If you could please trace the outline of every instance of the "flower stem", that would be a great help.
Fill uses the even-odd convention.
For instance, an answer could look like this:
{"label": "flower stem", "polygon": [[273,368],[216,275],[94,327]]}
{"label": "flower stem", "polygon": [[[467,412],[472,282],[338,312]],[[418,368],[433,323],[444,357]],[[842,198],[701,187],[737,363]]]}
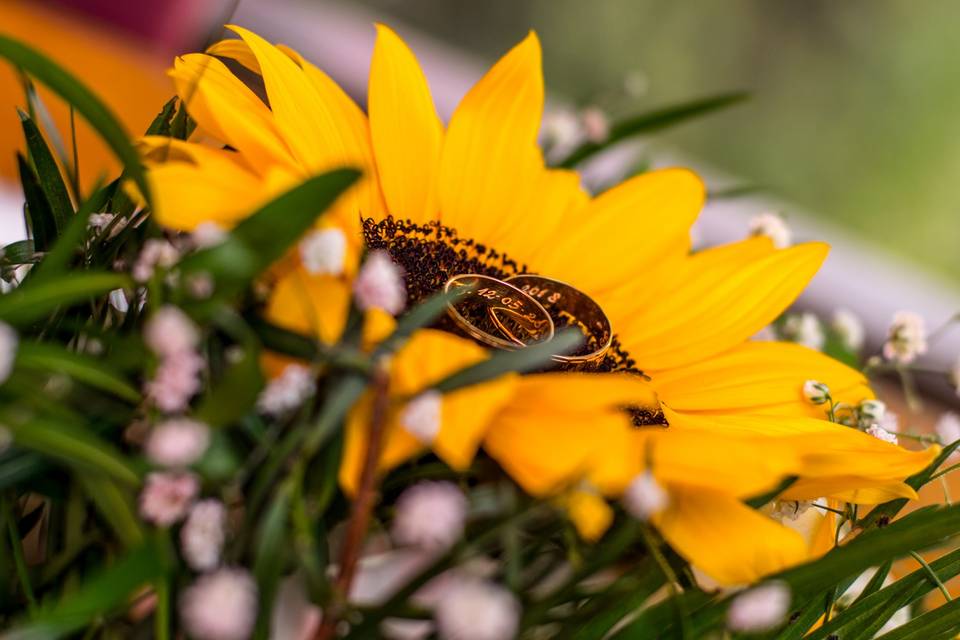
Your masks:
{"label": "flower stem", "polygon": [[919,554],[914,551],[910,551],[910,555],[920,564],[936,585],[944,597],[946,601],[950,602],[952,599],[949,592],[934,570],[930,566]]}
{"label": "flower stem", "polygon": [[376,485],[389,405],[389,375],[385,366],[377,366],[372,377],[373,402],[365,455],[357,492],[352,508],[339,560],[339,572],[334,585],[335,600],[325,613],[323,621],[315,636],[315,640],[329,640],[333,637],[346,604],[359,560],[361,551],[377,495]]}

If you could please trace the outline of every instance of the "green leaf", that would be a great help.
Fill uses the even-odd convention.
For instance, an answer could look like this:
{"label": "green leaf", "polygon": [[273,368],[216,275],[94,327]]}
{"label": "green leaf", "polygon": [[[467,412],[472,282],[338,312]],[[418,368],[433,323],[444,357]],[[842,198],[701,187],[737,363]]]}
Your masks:
{"label": "green leaf", "polygon": [[260,523],[256,539],[253,572],[258,584],[260,603],[254,637],[264,639],[268,637],[272,607],[279,580],[285,568],[284,553],[290,546],[287,533],[291,529],[288,525],[293,487],[292,481],[287,481],[278,491]]}
{"label": "green leaf", "polygon": [[565,168],[571,168],[596,154],[625,139],[636,135],[650,133],[661,130],[736,104],[746,99],[749,95],[741,91],[709,97],[649,112],[615,124],[611,128],[608,138],[602,143],[587,142],[576,149],[558,165]]}
{"label": "green leaf", "polygon": [[4,423],[11,431],[17,446],[34,451],[46,457],[62,461],[68,466],[81,472],[90,471],[106,474],[131,486],[139,485],[139,478],[135,470],[112,444],[76,425],[34,417],[24,420],[16,415],[4,414]]}
{"label": "green leaf", "polygon": [[97,186],[94,190],[94,195],[84,203],[74,215],[71,211],[71,216],[61,230],[56,242],[40,263],[31,271],[30,278],[34,282],[65,272],[69,269],[72,260],[87,234],[89,217],[94,212],[106,204],[106,194]]}
{"label": "green leaf", "polygon": [[54,242],[57,234],[55,221],[48,202],[36,175],[22,155],[18,153],[17,157],[18,169],[25,202],[26,222],[36,248],[41,251],[47,250]]}
{"label": "green leaf", "polygon": [[122,557],[105,570],[83,584],[79,590],[56,603],[49,603],[27,621],[15,626],[4,634],[5,640],[51,640],[66,636],[86,626],[98,618],[127,606],[132,595],[143,586],[163,576],[168,570],[171,563],[171,553],[168,547],[152,538],[144,545]]}
{"label": "green leaf", "polygon": [[14,264],[25,264],[38,262],[39,258],[37,254],[32,240],[20,240],[7,245],[3,249],[3,258],[7,263]]}
{"label": "green leaf", "polygon": [[138,403],[141,398],[140,392],[115,371],[111,367],[108,362],[87,355],[69,351],[54,343],[21,342],[18,347],[15,366],[47,372],[61,373],[90,386],[109,392],[133,403]]}
{"label": "green leaf", "polygon": [[46,143],[38,127],[26,113],[18,109],[18,113],[24,133],[27,149],[41,187],[45,195],[58,230],[63,231],[74,211],[72,203],[57,162]]}
{"label": "green leaf", "polygon": [[124,166],[126,174],[133,180],[147,202],[151,203],[151,194],[139,156],[130,141],[130,137],[118,120],[104,103],[68,72],[36,49],[7,36],[0,35],[0,56],[46,85],[76,109],[100,135]]}
{"label": "green leaf", "polygon": [[213,427],[225,426],[238,420],[249,412],[255,406],[258,395],[263,386],[263,379],[259,364],[259,350],[249,347],[244,349],[240,358],[231,364],[208,396],[203,400],[196,414],[198,419]]}
{"label": "green leaf", "polygon": [[143,543],[144,533],[140,520],[135,514],[133,497],[129,489],[123,489],[106,477],[101,475],[88,473],[76,473],[73,478],[82,486],[87,496],[91,500],[125,546],[131,548],[138,546]]}
{"label": "green leaf", "polygon": [[234,295],[264,270],[285,254],[289,247],[314,225],[319,216],[330,207],[337,198],[358,179],[360,173],[352,169],[339,169],[310,178],[271,201],[236,226],[223,243],[196,253],[181,261],[180,266],[185,274],[206,273],[213,277],[218,286],[217,295]]}
{"label": "green leaf", "polygon": [[908,623],[881,636],[877,636],[877,640],[915,640],[921,638],[928,640],[950,639],[955,638],[960,628],[960,599],[948,602],[934,610],[925,613],[913,619]]}
{"label": "green leaf", "polygon": [[24,326],[43,318],[59,306],[73,304],[108,292],[114,289],[128,287],[132,283],[126,275],[95,271],[67,274],[54,280],[33,283],[29,282],[0,297],[0,319],[16,326]]}
{"label": "green leaf", "polygon": [[154,135],[163,136],[167,136],[170,134],[171,122],[179,99],[176,96],[169,99],[164,105],[161,110],[148,127],[145,133],[148,136]]}
{"label": "green leaf", "polygon": [[485,382],[511,372],[521,373],[535,370],[550,364],[553,356],[569,354],[583,342],[583,334],[577,329],[567,329],[557,333],[553,339],[514,351],[498,351],[485,360],[454,373],[433,385],[434,389],[443,393],[448,393],[463,387]]}

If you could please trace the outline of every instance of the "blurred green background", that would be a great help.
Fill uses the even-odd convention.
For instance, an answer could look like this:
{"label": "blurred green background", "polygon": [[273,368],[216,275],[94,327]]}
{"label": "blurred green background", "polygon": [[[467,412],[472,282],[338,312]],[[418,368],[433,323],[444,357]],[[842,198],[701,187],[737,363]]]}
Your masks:
{"label": "blurred green background", "polygon": [[[744,0],[596,0],[483,0],[363,0],[364,4],[473,51],[491,63],[533,27],[543,40],[547,87],[584,105],[598,103],[613,113],[632,112],[733,89],[747,89],[752,95],[750,102],[657,136],[738,175],[748,184],[760,185],[932,269],[960,282],[960,2],[893,0],[800,1]],[[639,96],[627,98],[625,81],[634,88],[646,86]]]}

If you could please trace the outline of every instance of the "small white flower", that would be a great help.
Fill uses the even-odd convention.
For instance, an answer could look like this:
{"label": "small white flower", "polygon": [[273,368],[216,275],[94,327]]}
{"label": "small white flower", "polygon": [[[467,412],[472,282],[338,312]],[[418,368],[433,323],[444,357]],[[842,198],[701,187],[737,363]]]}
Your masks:
{"label": "small white flower", "polygon": [[147,382],[145,392],[154,405],[163,411],[169,413],[181,412],[187,409],[190,399],[200,391],[201,385],[200,375],[204,367],[204,360],[197,353],[190,351],[182,351],[163,357],[152,380]]}
{"label": "small white flower", "polygon": [[145,241],[143,247],[132,268],[132,275],[137,282],[146,282],[152,278],[156,267],[168,268],[174,265],[179,259],[179,252],[171,243],[164,239],[150,238]]}
{"label": "small white flower", "polygon": [[195,228],[190,237],[190,242],[195,248],[200,249],[209,248],[222,243],[226,240],[228,233],[218,224],[211,221],[206,221],[201,223]]}
{"label": "small white flower", "polygon": [[205,272],[191,273],[186,279],[185,284],[187,290],[191,297],[198,300],[204,300],[209,298],[213,293],[215,289],[215,283],[211,275]]}
{"label": "small white flower", "polygon": [[883,354],[885,358],[904,364],[910,364],[917,356],[925,354],[927,349],[926,327],[923,318],[919,315],[910,311],[897,311],[888,330],[887,339],[883,347]]}
{"label": "small white flower", "polygon": [[781,249],[789,247],[792,242],[792,232],[781,215],[771,212],[766,212],[755,216],[748,222],[749,236],[765,236],[772,240],[774,247]]}
{"label": "small white flower", "polygon": [[406,301],[406,292],[401,269],[393,262],[385,251],[378,250],[370,253],[361,268],[353,287],[357,305],[361,310],[380,309],[392,315],[397,315],[404,309]]}
{"label": "small white flower", "polygon": [[442,415],[442,393],[431,389],[420,394],[407,403],[400,415],[400,425],[419,440],[426,444],[432,443],[440,431]]}
{"label": "small white flower", "polygon": [[108,298],[109,304],[120,313],[125,314],[129,311],[129,302],[123,289],[114,289],[109,293]]}
{"label": "small white flower", "polygon": [[629,514],[640,520],[645,521],[665,509],[669,502],[669,496],[649,471],[645,471],[634,478],[628,486],[623,497],[624,506]]}
{"label": "small white flower", "polygon": [[552,156],[555,152],[561,155],[570,151],[583,137],[580,121],[575,113],[569,109],[563,108],[556,108],[547,110],[543,117],[541,128],[541,136],[544,146],[549,149]]}
{"label": "small white flower", "polygon": [[861,401],[858,410],[862,419],[869,423],[880,423],[887,416],[887,408],[883,401],[875,399]]}
{"label": "small white flower", "polygon": [[163,357],[190,351],[195,348],[199,340],[199,331],[191,319],[180,309],[171,305],[166,305],[160,309],[148,320],[144,329],[144,340],[147,346],[157,355]]}
{"label": "small white flower", "polygon": [[466,578],[451,585],[439,601],[434,611],[439,637],[445,640],[510,640],[516,636],[520,612],[520,606],[513,594],[507,590],[491,582],[470,578]]}
{"label": "small white flower", "polygon": [[145,446],[147,456],[153,464],[169,467],[185,467],[199,460],[208,448],[210,440],[210,431],[207,425],[198,421],[187,418],[174,418],[166,421],[154,427],[151,431]]}
{"label": "small white flower", "polygon": [[860,318],[850,310],[841,308],[834,311],[831,320],[831,326],[848,349],[855,352],[859,351],[864,346],[866,333],[864,326]]}
{"label": "small white flower", "polygon": [[316,383],[310,369],[304,366],[296,364],[286,365],[280,376],[270,381],[263,390],[258,398],[257,403],[258,410],[265,415],[280,416],[298,407],[315,392]]}
{"label": "small white flower", "polygon": [[814,314],[809,312],[799,314],[793,314],[787,317],[783,325],[783,335],[789,340],[816,350],[821,350],[826,340],[820,322]]}
{"label": "small white flower", "polygon": [[115,218],[115,214],[109,213],[93,213],[88,218],[87,224],[89,228],[99,230],[108,226]]}
{"label": "small white flower", "polygon": [[605,112],[597,106],[591,106],[584,109],[581,114],[581,120],[584,133],[589,141],[596,143],[600,143],[604,142],[608,139],[610,131],[609,121]]}
{"label": "small white flower", "polygon": [[899,418],[897,414],[891,411],[886,411],[877,422],[880,427],[888,432],[896,434],[900,432]]}
{"label": "small white flower", "polygon": [[140,495],[140,513],[144,519],[162,527],[169,526],[182,519],[199,491],[199,481],[195,475],[188,473],[155,472],[147,475],[144,487]]}
{"label": "small white flower", "polygon": [[236,568],[225,568],[202,576],[181,595],[179,606],[181,618],[190,637],[200,640],[245,640],[252,632],[257,610],[257,588],[255,582],[247,571]]}
{"label": "small white flower", "polygon": [[813,380],[808,380],[803,383],[802,391],[805,399],[812,404],[817,405],[821,405],[827,403],[830,399],[830,391],[827,385],[821,382]]}
{"label": "small white flower", "polygon": [[18,348],[19,338],[15,329],[7,323],[0,321],[0,383],[6,382],[12,372]]}
{"label": "small white flower", "polygon": [[315,636],[322,619],[322,610],[310,601],[305,581],[301,575],[295,574],[281,580],[271,615],[270,636],[271,640],[311,640]]}
{"label": "small white flower", "polygon": [[946,445],[956,441],[960,439],[960,415],[953,412],[945,412],[940,417],[936,423],[935,428],[936,433],[940,440],[941,444]]}
{"label": "small white flower", "polygon": [[815,501],[777,500],[771,512],[771,516],[780,521],[788,520],[795,521],[805,514],[813,505]]}
{"label": "small white flower", "polygon": [[346,235],[339,228],[328,228],[308,233],[299,244],[300,255],[305,269],[312,274],[340,275],[343,271],[347,248]]}
{"label": "small white flower", "polygon": [[770,630],[778,626],[784,621],[789,609],[791,598],[789,587],[785,584],[780,582],[769,582],[769,583],[753,588],[738,595],[731,604],[727,613],[727,625],[733,631],[743,633],[756,633]]}
{"label": "small white flower", "polygon": [[224,505],[217,499],[206,499],[197,503],[192,507],[185,523],[180,532],[181,550],[188,565],[196,571],[210,571],[219,564],[225,538],[226,512]]}
{"label": "small white flower", "polygon": [[392,535],[397,544],[420,547],[432,551],[444,551],[452,546],[463,534],[468,504],[463,492],[451,482],[434,482],[426,481],[414,485],[403,492],[398,499],[396,505],[396,514],[393,522]]}
{"label": "small white flower", "polygon": [[866,433],[882,441],[893,444],[898,444],[898,439],[896,435],[877,425],[872,425],[866,429]]}

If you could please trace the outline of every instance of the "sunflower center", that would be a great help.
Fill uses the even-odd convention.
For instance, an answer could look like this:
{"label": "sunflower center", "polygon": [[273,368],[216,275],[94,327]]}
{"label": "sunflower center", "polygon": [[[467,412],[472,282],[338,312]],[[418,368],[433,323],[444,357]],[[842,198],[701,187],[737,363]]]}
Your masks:
{"label": "sunflower center", "polygon": [[[531,272],[525,264],[519,263],[504,252],[459,235],[456,230],[435,221],[420,225],[408,220],[389,217],[379,221],[369,218],[362,220],[364,239],[369,250],[385,250],[404,270],[409,304],[414,305],[442,290],[451,277],[462,274],[480,274],[503,280]],[[627,372],[639,375],[644,375],[621,345],[616,335],[613,334],[609,348],[601,359],[591,362],[555,363],[550,370],[600,372]],[[654,412],[644,409],[632,409],[631,413],[637,426],[666,424],[661,411]],[[470,338],[460,327],[447,316],[443,316],[435,323],[434,328]],[[558,328],[570,324],[561,317],[553,316]],[[592,346],[585,344],[582,348],[582,355],[588,354]]]}

